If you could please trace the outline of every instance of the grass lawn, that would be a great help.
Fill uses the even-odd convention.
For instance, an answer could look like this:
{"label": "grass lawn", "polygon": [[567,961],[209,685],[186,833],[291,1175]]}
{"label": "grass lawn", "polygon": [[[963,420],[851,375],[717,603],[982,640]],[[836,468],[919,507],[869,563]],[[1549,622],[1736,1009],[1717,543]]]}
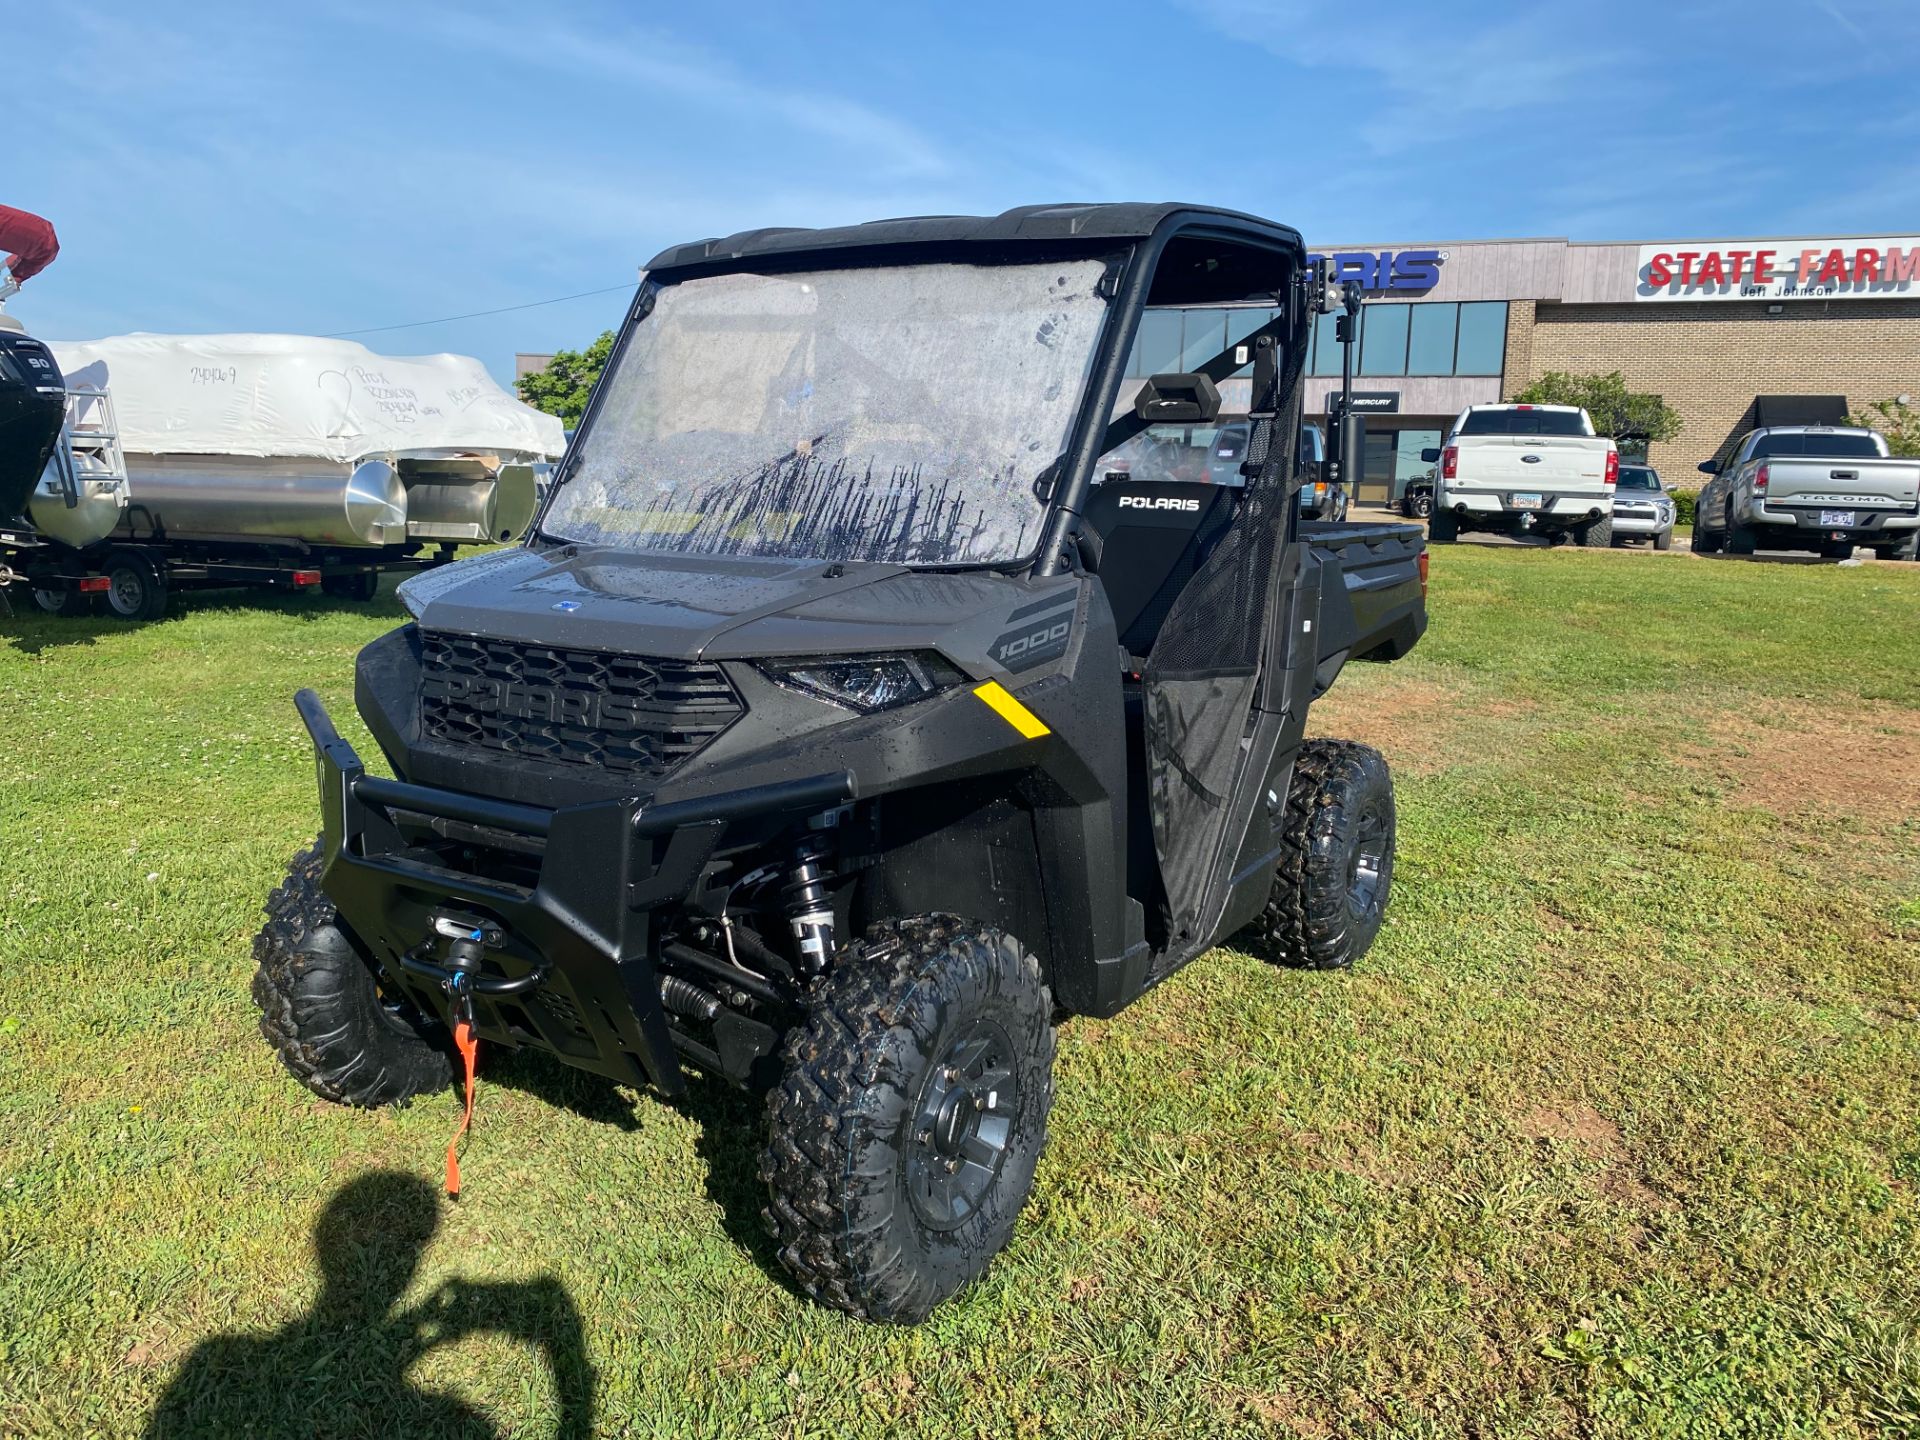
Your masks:
{"label": "grass lawn", "polygon": [[804,1301],[778,1279],[757,1222],[756,1117],[745,1099],[704,1084],[679,1108],[520,1056],[487,1056],[462,1202],[435,1200],[453,1096],[394,1112],[350,1112],[313,1101],[263,1048],[247,992],[259,904],[316,823],[311,763],[288,696],[311,682],[345,722],[355,648],[397,621],[395,606],[208,596],[147,627],[15,615],[0,635],[0,1435],[138,1434],[168,1390],[221,1408],[230,1434],[546,1433],[584,1418],[614,1435],[750,1435],[1890,1435],[1920,1432],[1920,566],[1788,566],[1460,545],[1435,553],[1430,635],[1404,664],[1348,670],[1312,726],[1380,744],[1398,775],[1402,843],[1388,928],[1353,975],[1280,973],[1228,948],[1204,958],[1116,1020],[1065,1029],[1052,1140],[1024,1224],[986,1279],[916,1331],[868,1328]]}

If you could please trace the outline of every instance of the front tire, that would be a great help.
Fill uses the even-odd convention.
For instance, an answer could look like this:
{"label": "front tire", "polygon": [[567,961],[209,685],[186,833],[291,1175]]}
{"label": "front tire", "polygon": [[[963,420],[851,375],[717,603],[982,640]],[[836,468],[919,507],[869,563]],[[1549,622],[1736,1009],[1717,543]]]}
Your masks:
{"label": "front tire", "polygon": [[1391,773],[1383,756],[1370,746],[1335,739],[1305,742],[1296,760],[1279,829],[1281,855],[1266,908],[1254,926],[1260,946],[1276,963],[1298,968],[1329,970],[1349,968],[1370,948],[1382,923],[1389,897],[1396,836],[1396,821]]}
{"label": "front tire", "polygon": [[1671,549],[1673,538],[1673,533],[1671,528],[1657,532],[1653,538],[1652,547],[1655,551],[1665,552]]}
{"label": "front tire", "polygon": [[764,1215],[784,1266],[809,1296],[863,1319],[912,1324],[979,1275],[1010,1239],[1045,1144],[1053,1094],[1051,1000],[1036,959],[1005,933],[943,914],[880,924],[840,951],[831,970],[814,984],[807,1019],[784,1040],[782,1077],[769,1096],[769,1138],[760,1169],[770,1195]]}
{"label": "front tire", "polygon": [[77,618],[90,615],[93,609],[92,596],[84,593],[71,586],[56,587],[34,587],[31,594],[37,608],[47,614],[64,618]]}
{"label": "front tire", "polygon": [[444,1026],[423,1019],[411,1006],[382,1000],[372,965],[363,958],[319,885],[322,857],[319,841],[296,856],[285,881],[273,893],[266,906],[267,921],[253,944],[257,967],[251,993],[261,1012],[260,1031],[291,1074],[313,1093],[332,1102],[367,1108],[405,1105],[417,1094],[445,1089],[452,1080],[451,1052]]}

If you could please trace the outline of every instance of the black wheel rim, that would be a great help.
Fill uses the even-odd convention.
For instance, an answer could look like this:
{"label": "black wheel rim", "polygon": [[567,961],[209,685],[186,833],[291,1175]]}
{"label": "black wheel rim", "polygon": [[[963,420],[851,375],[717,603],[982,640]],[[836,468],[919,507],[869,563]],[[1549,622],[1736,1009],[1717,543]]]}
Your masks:
{"label": "black wheel rim", "polygon": [[1011,1064],[1013,1045],[1001,1025],[985,1019],[975,1021],[947,1046],[925,1078],[908,1137],[907,1184],[910,1203],[921,1222],[934,1230],[951,1231],[978,1214],[1002,1169],[1010,1149],[1019,1096],[1018,1083]]}
{"label": "black wheel rim", "polygon": [[117,614],[124,616],[137,615],[141,609],[145,598],[146,587],[144,577],[130,566],[121,566],[110,571],[108,596],[110,604]]}
{"label": "black wheel rim", "polygon": [[1383,808],[1372,804],[1361,812],[1349,869],[1347,903],[1350,915],[1356,919],[1367,919],[1377,912],[1382,903],[1388,859],[1387,822]]}

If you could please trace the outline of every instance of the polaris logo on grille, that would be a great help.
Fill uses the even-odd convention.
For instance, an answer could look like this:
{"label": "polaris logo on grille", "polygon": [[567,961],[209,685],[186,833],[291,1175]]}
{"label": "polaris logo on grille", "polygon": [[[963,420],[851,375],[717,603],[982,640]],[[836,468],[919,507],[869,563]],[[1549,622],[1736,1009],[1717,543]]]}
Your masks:
{"label": "polaris logo on grille", "polygon": [[424,680],[423,693],[430,698],[443,700],[473,711],[542,724],[555,724],[610,731],[629,731],[639,728],[644,704],[635,697],[500,681],[484,677],[451,676]]}
{"label": "polaris logo on grille", "polygon": [[1198,499],[1185,498],[1133,496],[1129,495],[1119,498],[1118,508],[1148,510],[1192,512],[1200,511],[1201,503]]}

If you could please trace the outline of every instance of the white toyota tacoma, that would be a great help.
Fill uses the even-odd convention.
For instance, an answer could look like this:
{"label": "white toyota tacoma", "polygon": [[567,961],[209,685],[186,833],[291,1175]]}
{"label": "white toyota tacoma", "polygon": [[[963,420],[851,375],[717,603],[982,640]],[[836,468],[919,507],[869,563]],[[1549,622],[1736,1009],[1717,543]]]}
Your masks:
{"label": "white toyota tacoma", "polygon": [[1466,530],[1514,534],[1539,532],[1557,541],[1570,537],[1583,547],[1608,548],[1613,538],[1612,510],[1620,463],[1614,439],[1597,436],[1587,413],[1576,406],[1499,404],[1470,406],[1458,416],[1443,448],[1422,452],[1428,463],[1438,462],[1429,536],[1431,542],[1451,542]]}

